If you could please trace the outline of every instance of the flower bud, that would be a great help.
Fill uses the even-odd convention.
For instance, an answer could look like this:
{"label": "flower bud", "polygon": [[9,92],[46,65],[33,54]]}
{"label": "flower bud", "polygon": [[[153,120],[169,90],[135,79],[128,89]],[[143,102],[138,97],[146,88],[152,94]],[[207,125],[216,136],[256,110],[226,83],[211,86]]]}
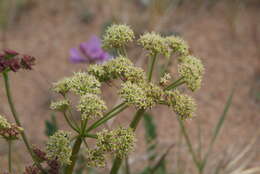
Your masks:
{"label": "flower bud", "polygon": [[22,55],[21,62],[21,66],[23,69],[32,70],[32,66],[35,65],[35,60],[37,60],[33,57],[28,55],[24,55],[23,57]]}
{"label": "flower bud", "polygon": [[14,124],[10,124],[10,128],[4,128],[0,129],[0,134],[4,139],[9,140],[15,140],[19,139],[19,135],[23,132],[23,128],[20,127]]}

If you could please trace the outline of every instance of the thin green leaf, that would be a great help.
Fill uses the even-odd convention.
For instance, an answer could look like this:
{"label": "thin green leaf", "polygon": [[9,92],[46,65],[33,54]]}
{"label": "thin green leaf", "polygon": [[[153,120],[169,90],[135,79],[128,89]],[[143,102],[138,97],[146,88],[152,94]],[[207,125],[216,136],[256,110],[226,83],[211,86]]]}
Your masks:
{"label": "thin green leaf", "polygon": [[207,162],[207,160],[211,152],[216,139],[217,138],[224,123],[227,117],[227,114],[232,102],[234,92],[234,88],[229,96],[224,108],[222,115],[221,115],[217,125],[216,126],[214,130],[214,132],[210,142],[209,148],[206,154],[204,159],[203,160],[202,167],[202,171],[205,166]]}
{"label": "thin green leaf", "polygon": [[144,120],[144,123],[146,142],[148,146],[147,151],[148,154],[152,154],[149,157],[149,161],[151,162],[155,159],[157,154],[155,153],[156,145],[156,140],[157,136],[156,129],[156,125],[153,119],[153,116],[150,114],[146,112],[143,116]]}
{"label": "thin green leaf", "polygon": [[160,158],[158,161],[151,170],[151,174],[154,174],[156,171],[156,174],[165,174],[167,173],[166,168],[165,159],[168,154],[169,154],[171,149],[172,149],[174,145],[171,145],[166,151]]}

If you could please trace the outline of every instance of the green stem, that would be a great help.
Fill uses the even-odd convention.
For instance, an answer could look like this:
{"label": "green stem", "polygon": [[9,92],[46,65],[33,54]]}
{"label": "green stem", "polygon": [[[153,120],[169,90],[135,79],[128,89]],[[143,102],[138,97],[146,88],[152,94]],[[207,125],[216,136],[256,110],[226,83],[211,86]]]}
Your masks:
{"label": "green stem", "polygon": [[126,174],[131,174],[129,163],[128,157],[127,156],[125,160]]}
{"label": "green stem", "polygon": [[11,140],[7,140],[8,144],[8,168],[9,166],[8,170],[9,168],[9,173],[11,174],[12,172],[12,161],[11,157],[12,153],[12,148],[11,150],[12,146],[11,148],[12,144],[12,141]]}
{"label": "green stem", "polygon": [[150,82],[151,81],[153,72],[156,59],[157,55],[158,54],[155,54],[151,57],[151,61],[149,62],[148,75],[147,73],[148,82]]}
{"label": "green stem", "polygon": [[182,134],[183,132],[184,138],[188,146],[189,152],[191,153],[193,161],[197,167],[198,170],[200,167],[200,163],[197,159],[196,155],[193,148],[189,137],[185,127],[181,119],[177,119],[179,123],[181,130]]}
{"label": "green stem", "polygon": [[88,128],[87,128],[86,132],[89,132],[94,129],[106,122],[112,118],[119,113],[126,109],[129,106],[125,103],[122,103],[118,105],[106,114],[100,119],[94,123]]}
{"label": "green stem", "polygon": [[79,133],[80,133],[80,132],[73,124],[67,115],[66,112],[63,112],[64,117],[69,126],[75,131]]}
{"label": "green stem", "polygon": [[183,80],[183,77],[180,78],[172,83],[173,84],[168,85],[165,89],[165,90],[169,90],[173,89],[178,86],[186,82],[181,80]]}
{"label": "green stem", "polygon": [[[70,116],[71,119],[75,126],[76,126],[77,130],[81,129],[80,128],[77,123],[73,116],[71,106],[69,106],[68,109]],[[65,100],[69,100],[68,99],[67,95],[65,95],[63,96]]]}
{"label": "green stem", "polygon": [[79,135],[75,142],[72,150],[71,160],[71,164],[66,167],[65,170],[65,174],[72,174],[77,158],[79,150],[80,150],[80,147],[82,143],[82,137],[80,136]]}
{"label": "green stem", "polygon": [[130,124],[130,128],[134,129],[132,130],[135,131],[137,127],[137,126],[141,119],[145,111],[145,109],[139,109],[136,113],[134,117],[134,118]]}
{"label": "green stem", "polygon": [[84,137],[87,137],[97,139],[97,135],[93,134],[85,134]]}
{"label": "green stem", "polygon": [[[145,109],[139,109],[136,113],[133,120],[131,121],[133,122],[131,122],[129,127],[133,129],[133,131],[135,131],[137,127],[137,126],[141,119],[145,111]],[[122,159],[118,157],[116,157],[116,159],[114,161],[112,168],[110,172],[110,174],[117,174],[122,163]]]}
{"label": "green stem", "polygon": [[[8,101],[11,111],[16,123],[19,127],[23,127],[22,126],[19,119],[18,115],[14,106],[14,104],[12,98],[10,89],[9,78],[7,72],[3,72],[4,81],[6,93]],[[38,168],[45,174],[46,174],[46,173],[40,164],[35,158],[32,150],[30,146],[26,136],[24,132],[25,131],[21,132],[21,135],[26,147],[28,151],[35,163]]]}

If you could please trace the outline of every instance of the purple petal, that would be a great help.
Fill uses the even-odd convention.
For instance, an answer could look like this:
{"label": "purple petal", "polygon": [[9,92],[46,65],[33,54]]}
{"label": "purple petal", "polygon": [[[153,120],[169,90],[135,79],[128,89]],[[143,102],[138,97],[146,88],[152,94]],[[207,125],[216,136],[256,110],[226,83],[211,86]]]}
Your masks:
{"label": "purple petal", "polygon": [[102,52],[101,57],[100,55],[100,60],[103,62],[107,61],[112,58],[107,52]]}
{"label": "purple petal", "polygon": [[98,59],[99,59],[99,58],[103,51],[101,47],[101,40],[96,36],[92,36],[91,39],[86,42],[80,44],[80,49],[88,58],[93,60]]}
{"label": "purple petal", "polygon": [[83,56],[82,55],[80,51],[76,48],[71,48],[70,51],[70,56],[69,60],[73,63],[79,63],[88,62],[88,60]]}

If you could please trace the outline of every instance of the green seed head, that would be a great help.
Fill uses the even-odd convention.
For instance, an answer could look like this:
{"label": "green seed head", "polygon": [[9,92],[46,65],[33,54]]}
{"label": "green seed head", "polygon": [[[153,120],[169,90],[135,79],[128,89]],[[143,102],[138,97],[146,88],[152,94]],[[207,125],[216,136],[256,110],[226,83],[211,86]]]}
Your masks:
{"label": "green seed head", "polygon": [[62,112],[65,112],[68,108],[70,104],[68,100],[60,100],[62,101],[52,102],[50,107],[53,111],[54,110]]}
{"label": "green seed head", "polygon": [[50,137],[46,145],[46,150],[47,158],[50,160],[58,160],[61,164],[65,164],[69,165],[71,162],[70,158],[72,153],[72,150],[70,146],[70,133],[63,131],[59,131],[54,134],[54,135]]}
{"label": "green seed head", "polygon": [[105,69],[104,71],[104,66],[99,64],[91,64],[93,65],[89,65],[88,69],[88,73],[91,75],[95,76],[97,80],[98,79],[101,82],[105,82],[109,80],[110,80],[109,77],[108,73],[106,73]]}
{"label": "green seed head", "polygon": [[132,42],[134,39],[134,33],[132,29],[129,26],[125,25],[115,25],[115,24],[111,26],[105,31],[105,34],[103,40],[103,47],[106,49],[117,48],[121,48],[130,42]]}
{"label": "green seed head", "polygon": [[98,94],[101,93],[100,88],[101,85],[100,82],[95,78],[96,77],[87,73],[80,72],[76,72],[78,73],[75,73],[73,77],[72,77],[70,81],[70,85],[71,91],[72,91],[79,95],[84,95],[88,93]]}
{"label": "green seed head", "polygon": [[153,32],[151,33],[147,33],[141,36],[139,40],[138,39],[138,44],[142,46],[144,49],[148,51],[150,55],[162,54],[163,55],[167,57],[169,57],[169,49],[168,44],[166,39],[160,36],[160,35]]}
{"label": "green seed head", "polygon": [[11,124],[5,119],[7,118],[4,118],[4,117],[0,115],[0,129],[6,129],[11,128]]}
{"label": "green seed head", "polygon": [[113,79],[115,78],[119,78],[123,73],[127,71],[127,69],[131,66],[133,66],[133,63],[130,61],[131,60],[127,58],[122,56],[118,56],[120,57],[117,57],[113,59],[112,59],[105,64],[104,63],[104,68],[108,75],[112,77]]}
{"label": "green seed head", "polygon": [[130,105],[134,105],[139,109],[143,108],[147,108],[150,107],[150,103],[147,100],[146,93],[141,86],[138,85],[134,83],[130,82],[125,82],[124,84],[123,82],[121,89],[120,88],[119,94],[125,101],[126,102]]}
{"label": "green seed head", "polygon": [[107,108],[104,101],[98,96],[94,94],[87,94],[83,96],[81,96],[79,105],[77,107],[78,111],[80,111],[82,115],[82,118],[83,120],[91,118],[92,119],[96,118],[97,117],[102,117],[103,115],[103,113]]}
{"label": "green seed head", "polygon": [[86,152],[86,158],[87,166],[90,167],[97,167],[102,168],[106,166],[105,156],[104,155],[103,151],[97,148],[95,149],[87,149]]}
{"label": "green seed head", "polygon": [[178,67],[178,71],[181,77],[183,77],[184,80],[188,88],[192,91],[194,91],[200,88],[201,87],[202,77],[204,73],[204,67],[200,59],[198,59],[192,56],[184,56],[186,57],[181,57],[179,60],[180,63]]}
{"label": "green seed head", "polygon": [[154,84],[145,82],[141,83],[133,83],[129,81],[128,81],[124,83],[123,83],[121,88],[119,92],[120,96],[130,105],[132,105],[136,106],[137,109],[146,109],[150,108],[160,101],[163,95],[163,92],[160,87],[159,87]]}
{"label": "green seed head", "polygon": [[64,95],[70,90],[70,80],[69,78],[65,78],[53,84],[53,91],[61,94]]}
{"label": "green seed head", "polygon": [[177,90],[173,90],[175,91],[170,91],[166,92],[166,101],[169,106],[172,107],[172,108],[181,119],[183,119],[192,118],[196,109],[196,104],[193,98],[189,97],[188,95],[182,94]]}
{"label": "green seed head", "polygon": [[161,77],[159,85],[160,84],[161,86],[165,86],[168,85],[171,78],[171,75],[168,73],[166,73]]}
{"label": "green seed head", "polygon": [[182,38],[175,36],[170,36],[166,38],[167,41],[169,46],[171,49],[173,53],[177,53],[178,55],[185,56],[189,54],[189,48],[187,44]]}
{"label": "green seed head", "polygon": [[98,133],[97,146],[101,151],[105,152],[109,152],[116,155],[117,157],[122,158],[123,158],[133,151],[136,140],[135,137],[133,130],[131,128],[125,129],[127,128],[119,128],[111,131],[103,130],[103,131]]}

